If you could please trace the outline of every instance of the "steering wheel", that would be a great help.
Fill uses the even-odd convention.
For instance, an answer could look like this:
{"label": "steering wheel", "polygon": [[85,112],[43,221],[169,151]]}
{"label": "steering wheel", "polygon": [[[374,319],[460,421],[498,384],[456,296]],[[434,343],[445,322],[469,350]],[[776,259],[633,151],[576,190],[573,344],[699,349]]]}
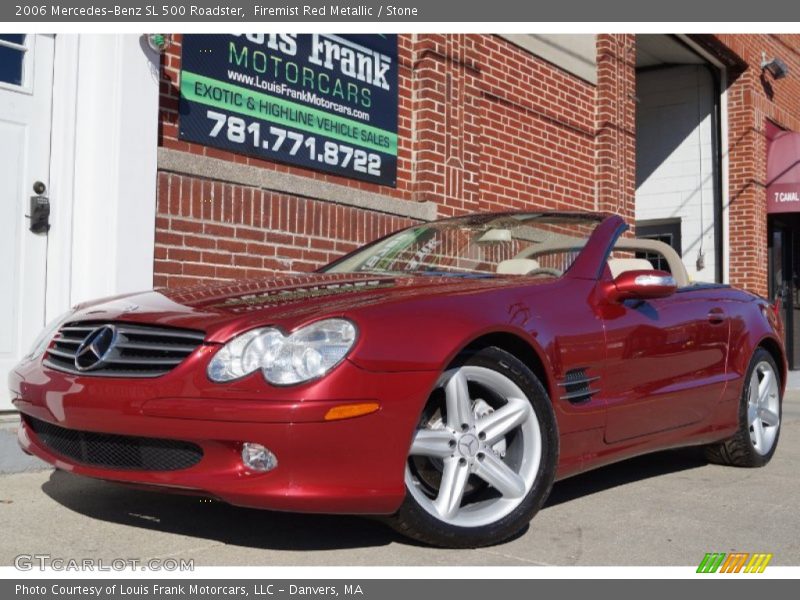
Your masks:
{"label": "steering wheel", "polygon": [[537,267],[526,273],[526,276],[549,275],[556,277],[561,277],[562,273],[559,269],[547,267]]}

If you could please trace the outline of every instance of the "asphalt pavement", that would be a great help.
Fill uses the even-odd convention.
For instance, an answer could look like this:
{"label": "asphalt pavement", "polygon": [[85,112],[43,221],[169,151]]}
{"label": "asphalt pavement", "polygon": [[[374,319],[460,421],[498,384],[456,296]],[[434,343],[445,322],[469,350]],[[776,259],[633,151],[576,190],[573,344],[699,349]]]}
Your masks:
{"label": "asphalt pavement", "polygon": [[46,553],[59,558],[131,559],[170,558],[194,559],[196,565],[697,565],[706,552],[773,552],[772,565],[800,565],[800,519],[796,516],[800,482],[796,458],[800,453],[800,390],[786,394],[780,445],[772,462],[764,469],[739,469],[707,464],[699,449],[682,449],[637,458],[556,483],[550,500],[526,531],[514,540],[491,548],[459,551],[428,548],[403,539],[381,523],[367,518],[288,514],[238,508],[208,500],[135,490],[47,469],[34,459],[12,458],[17,447],[9,444],[15,424],[8,419],[0,436],[0,467],[11,465],[19,472],[0,474],[0,565],[11,565],[16,555]]}

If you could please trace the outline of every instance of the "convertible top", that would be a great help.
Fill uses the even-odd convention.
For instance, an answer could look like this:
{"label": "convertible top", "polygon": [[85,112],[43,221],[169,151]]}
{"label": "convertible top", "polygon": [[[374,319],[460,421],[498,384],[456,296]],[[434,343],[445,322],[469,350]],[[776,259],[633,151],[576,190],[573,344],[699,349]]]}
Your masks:
{"label": "convertible top", "polygon": [[[614,250],[652,252],[660,254],[664,257],[679,288],[691,285],[685,266],[676,251],[669,245],[658,240],[634,238],[619,238],[614,246]],[[569,250],[582,247],[586,241],[578,238],[562,238],[557,240],[551,240],[528,248],[516,255],[513,259],[525,259],[553,252]]]}

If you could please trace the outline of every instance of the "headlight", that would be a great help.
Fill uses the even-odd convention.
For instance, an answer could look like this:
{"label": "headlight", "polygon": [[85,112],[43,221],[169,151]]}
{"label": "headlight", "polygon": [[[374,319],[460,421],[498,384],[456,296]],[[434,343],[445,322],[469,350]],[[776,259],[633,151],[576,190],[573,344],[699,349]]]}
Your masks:
{"label": "headlight", "polygon": [[343,319],[325,319],[299,329],[287,336],[276,328],[261,328],[252,330],[236,337],[220,349],[209,364],[207,371],[208,377],[214,382],[225,382],[240,378],[260,369],[265,379],[274,385],[288,385],[300,383],[322,376],[342,361],[351,349],[356,339],[357,331],[354,323]]}
{"label": "headlight", "polygon": [[30,360],[34,359],[43,354],[55,334],[62,325],[74,314],[74,310],[69,310],[47,324],[35,340],[29,351],[23,358]]}

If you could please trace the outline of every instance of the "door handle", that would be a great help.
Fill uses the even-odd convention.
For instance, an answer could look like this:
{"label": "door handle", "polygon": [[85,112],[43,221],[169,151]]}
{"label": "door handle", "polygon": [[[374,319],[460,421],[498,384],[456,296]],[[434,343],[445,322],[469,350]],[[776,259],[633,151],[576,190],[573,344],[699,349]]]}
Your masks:
{"label": "door handle", "polygon": [[50,229],[50,203],[49,198],[45,195],[46,185],[40,181],[34,182],[33,189],[35,195],[30,197],[30,214],[25,216],[30,219],[29,230],[36,234],[46,234]]}
{"label": "door handle", "polygon": [[707,318],[710,323],[715,324],[719,324],[724,321],[726,316],[724,310],[720,308],[712,308],[708,313]]}

